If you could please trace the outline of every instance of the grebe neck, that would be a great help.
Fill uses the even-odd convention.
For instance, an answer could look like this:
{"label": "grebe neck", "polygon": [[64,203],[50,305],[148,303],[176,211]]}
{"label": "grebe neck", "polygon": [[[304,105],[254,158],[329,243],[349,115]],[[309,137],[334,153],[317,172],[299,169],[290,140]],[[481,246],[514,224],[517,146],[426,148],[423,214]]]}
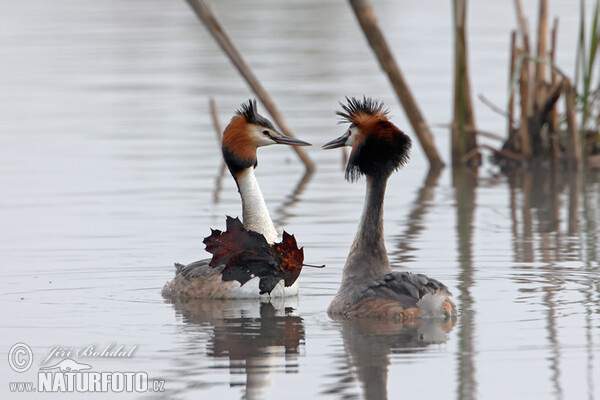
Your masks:
{"label": "grebe neck", "polygon": [[246,229],[255,231],[263,235],[270,244],[278,241],[279,237],[266,205],[261,191],[255,176],[253,167],[251,167],[239,172],[235,177],[241,198],[242,202],[242,207],[243,223]]}
{"label": "grebe neck", "polygon": [[391,272],[391,268],[389,262],[385,245],[383,225],[383,210],[384,198],[388,176],[373,175],[366,175],[367,179],[366,199],[359,227],[344,269],[342,286],[347,279],[352,278],[352,280],[380,276]]}

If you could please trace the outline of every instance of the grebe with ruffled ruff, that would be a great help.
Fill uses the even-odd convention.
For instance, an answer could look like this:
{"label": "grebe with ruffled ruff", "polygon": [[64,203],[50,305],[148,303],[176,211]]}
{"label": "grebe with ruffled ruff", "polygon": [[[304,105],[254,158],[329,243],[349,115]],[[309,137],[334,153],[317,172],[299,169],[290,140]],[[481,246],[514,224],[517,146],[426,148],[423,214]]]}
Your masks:
{"label": "grebe with ruffled ruff", "polygon": [[444,318],[457,314],[456,306],[449,298],[451,294],[445,285],[436,280],[421,274],[392,271],[386,250],[383,229],[383,207],[386,187],[389,176],[408,161],[411,144],[411,139],[387,119],[388,112],[380,101],[365,97],[361,99],[346,98],[347,102],[337,114],[350,124],[344,135],[325,144],[324,150],[347,146],[352,148],[347,164],[345,178],[352,182],[365,174],[367,183],[366,199],[359,227],[344,268],[341,287],[327,310],[330,315],[351,318],[378,318],[396,320],[407,320],[424,316]]}

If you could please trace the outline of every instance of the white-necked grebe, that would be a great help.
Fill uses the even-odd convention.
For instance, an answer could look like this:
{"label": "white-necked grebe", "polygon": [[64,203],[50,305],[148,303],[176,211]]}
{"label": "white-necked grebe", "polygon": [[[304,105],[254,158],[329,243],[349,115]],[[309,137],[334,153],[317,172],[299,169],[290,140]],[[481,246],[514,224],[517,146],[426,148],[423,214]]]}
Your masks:
{"label": "white-necked grebe", "polygon": [[[237,185],[241,197],[242,205],[243,228],[237,219],[227,218],[228,230],[251,231],[253,239],[263,240],[253,233],[261,234],[269,245],[281,239],[270,216],[254,173],[257,162],[257,148],[274,144],[301,146],[310,145],[306,142],[286,136],[277,131],[271,122],[257,112],[256,100],[250,100],[241,106],[226,128],[223,134],[222,147],[223,158]],[[225,277],[223,273],[227,264],[209,266],[211,259],[205,259],[186,265],[176,264],[176,277],[164,286],[162,293],[166,298],[253,298],[266,296],[279,297],[296,295],[298,292],[297,273],[292,274],[293,283],[282,276],[282,267],[267,271],[265,276],[265,268],[261,266],[259,272],[251,261],[248,266],[236,270],[237,278]],[[216,239],[210,243],[220,243],[214,233],[219,231],[214,231],[210,238]],[[290,239],[290,235],[284,234],[284,239]]]}

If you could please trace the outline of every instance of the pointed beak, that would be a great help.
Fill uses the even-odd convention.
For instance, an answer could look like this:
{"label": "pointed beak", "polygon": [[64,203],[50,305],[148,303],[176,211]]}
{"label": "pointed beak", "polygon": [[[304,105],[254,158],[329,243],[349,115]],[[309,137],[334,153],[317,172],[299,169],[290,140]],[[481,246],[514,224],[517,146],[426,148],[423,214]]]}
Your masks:
{"label": "pointed beak", "polygon": [[332,149],[341,147],[345,146],[347,138],[348,138],[348,134],[347,133],[329,142],[322,146],[323,149]]}
{"label": "pointed beak", "polygon": [[313,145],[309,143],[298,139],[283,135],[284,134],[280,134],[276,136],[271,136],[272,140],[279,144],[282,144],[294,146],[309,146]]}

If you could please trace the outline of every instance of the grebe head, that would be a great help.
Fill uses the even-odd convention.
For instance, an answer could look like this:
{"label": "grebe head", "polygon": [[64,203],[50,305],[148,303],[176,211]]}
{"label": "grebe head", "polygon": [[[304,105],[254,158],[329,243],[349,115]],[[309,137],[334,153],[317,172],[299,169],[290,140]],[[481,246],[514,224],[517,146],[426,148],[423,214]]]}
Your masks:
{"label": "grebe head", "polygon": [[343,110],[335,113],[342,118],[342,123],[350,123],[348,130],[340,137],[325,144],[323,149],[331,149],[346,146],[352,147],[345,174],[347,180],[354,181],[364,174],[369,176],[380,175],[387,177],[393,172],[402,166],[408,161],[411,144],[411,139],[387,119],[388,111],[381,102],[365,96],[362,100],[346,97],[347,104],[340,103]]}
{"label": "grebe head", "polygon": [[242,170],[252,167],[256,167],[257,163],[257,159],[256,152],[257,148],[274,144],[283,144],[297,146],[306,146],[311,144],[297,139],[286,136],[276,130],[272,122],[258,113],[257,108],[256,100],[248,100],[248,102],[242,104],[240,109],[236,113],[223,133],[222,149],[225,160],[230,170],[234,175]]}

